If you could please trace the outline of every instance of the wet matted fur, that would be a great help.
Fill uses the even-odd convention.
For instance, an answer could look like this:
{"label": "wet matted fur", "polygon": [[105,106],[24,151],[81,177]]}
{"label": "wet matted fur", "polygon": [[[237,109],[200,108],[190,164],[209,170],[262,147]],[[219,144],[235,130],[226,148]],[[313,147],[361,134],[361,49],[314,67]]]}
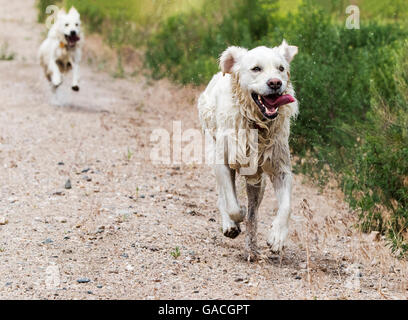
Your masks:
{"label": "wet matted fur", "polygon": [[[223,148],[225,162],[214,164],[218,194],[218,205],[222,218],[224,235],[233,238],[239,235],[241,222],[246,218],[246,245],[248,257],[252,259],[257,257],[256,234],[256,215],[264,194],[266,179],[268,175],[272,182],[277,196],[279,208],[268,238],[268,243],[274,252],[282,250],[288,233],[292,179],[289,141],[291,119],[298,114],[298,106],[290,77],[290,63],[297,53],[297,47],[288,45],[284,39],[281,45],[273,48],[261,47],[250,50],[238,47],[229,47],[220,57],[221,72],[215,75],[199,98],[198,103],[199,117],[203,128],[212,138],[215,145],[218,139],[231,138],[231,129],[236,140],[242,129],[248,137],[243,144],[238,140],[235,163],[228,162],[230,154],[228,148]],[[248,166],[247,159],[251,150],[257,150],[256,160],[257,168],[254,173],[245,176],[247,184],[248,210],[238,204],[235,187],[235,172],[242,173],[242,169]],[[248,136],[251,129],[258,129],[258,141],[251,141]],[[285,96],[291,98],[290,103],[279,105],[273,103]]]}

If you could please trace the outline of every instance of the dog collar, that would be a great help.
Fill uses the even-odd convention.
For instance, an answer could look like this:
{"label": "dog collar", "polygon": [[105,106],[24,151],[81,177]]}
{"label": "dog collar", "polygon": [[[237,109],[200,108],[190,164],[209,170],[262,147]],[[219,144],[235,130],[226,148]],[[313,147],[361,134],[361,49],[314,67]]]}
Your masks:
{"label": "dog collar", "polygon": [[64,47],[65,49],[66,45],[65,43],[61,41],[59,45],[59,47],[63,49]]}

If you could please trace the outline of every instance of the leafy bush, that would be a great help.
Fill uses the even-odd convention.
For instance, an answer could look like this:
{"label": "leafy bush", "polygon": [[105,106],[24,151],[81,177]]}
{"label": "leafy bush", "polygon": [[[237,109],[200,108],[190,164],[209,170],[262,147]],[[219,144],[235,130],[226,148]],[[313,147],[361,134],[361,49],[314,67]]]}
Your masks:
{"label": "leafy bush", "polygon": [[132,28],[129,23],[131,12],[128,7],[128,1],[123,1],[115,2],[102,0],[97,2],[90,0],[81,1],[75,0],[66,0],[66,7],[69,8],[73,5],[80,12],[83,23],[90,32],[99,32],[107,39],[109,44],[112,46],[128,41],[128,35],[132,33]]}
{"label": "leafy bush", "polygon": [[[220,54],[228,45],[237,44],[248,47],[257,42],[267,35],[271,13],[276,10],[276,1],[266,1],[267,5],[262,1],[243,0],[238,2],[218,21],[215,14],[202,16],[200,12],[178,15],[171,17],[160,25],[159,30],[148,40],[146,55],[146,62],[151,69],[154,78],[168,77],[184,84],[189,83],[199,84],[208,81],[217,70],[217,59]],[[207,7],[202,11],[210,11],[215,9]]]}
{"label": "leafy bush", "polygon": [[[381,84],[374,85],[372,89],[372,108],[367,114],[367,122],[361,126],[360,131],[362,142],[354,151],[352,170],[348,170],[343,183],[344,188],[352,206],[361,209],[360,220],[360,226],[364,231],[377,230],[388,235],[392,242],[392,246],[394,250],[402,249],[401,253],[408,251],[408,115],[408,41],[399,50],[393,51],[395,60],[392,66],[395,70],[394,77]],[[389,83],[390,87],[395,89],[393,98],[384,94],[384,83]]]}
{"label": "leafy bush", "polygon": [[[155,1],[145,0],[123,0],[119,1],[105,0],[65,0],[64,2],[67,8],[74,6],[78,9],[85,24],[89,31],[101,33],[108,41],[111,46],[120,46],[124,44],[136,46],[142,46],[161,21],[173,14],[194,11],[203,6],[204,0]],[[227,3],[234,1],[232,0],[216,0]]]}

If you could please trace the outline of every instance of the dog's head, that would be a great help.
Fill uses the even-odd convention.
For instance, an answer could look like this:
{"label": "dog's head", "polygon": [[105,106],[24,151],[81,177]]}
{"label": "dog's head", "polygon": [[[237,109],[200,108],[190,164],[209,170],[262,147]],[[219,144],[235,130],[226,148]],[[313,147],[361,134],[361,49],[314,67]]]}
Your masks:
{"label": "dog's head", "polygon": [[58,14],[57,21],[58,30],[64,37],[68,47],[73,48],[80,39],[81,30],[81,26],[80,15],[78,11],[73,7],[72,7],[67,14],[64,9],[60,10]]}
{"label": "dog's head", "polygon": [[298,47],[289,45],[284,39],[282,43],[279,47],[270,48],[262,46],[251,50],[233,46],[224,51],[220,58],[220,67],[222,72],[232,74],[238,76],[241,89],[251,96],[252,99],[266,118],[273,119],[278,116],[279,107],[295,101],[293,97],[286,93],[289,84],[290,74],[290,63],[298,51]]}

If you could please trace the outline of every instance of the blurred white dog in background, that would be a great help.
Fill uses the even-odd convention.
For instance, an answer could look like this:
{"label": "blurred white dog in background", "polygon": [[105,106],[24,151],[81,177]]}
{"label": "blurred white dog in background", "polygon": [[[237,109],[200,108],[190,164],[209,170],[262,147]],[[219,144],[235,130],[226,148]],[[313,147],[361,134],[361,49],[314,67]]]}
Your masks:
{"label": "blurred white dog in background", "polygon": [[72,69],[73,71],[72,86],[72,90],[79,91],[79,66],[81,58],[81,49],[84,41],[81,27],[80,15],[76,9],[72,7],[67,14],[64,9],[59,10],[57,17],[55,22],[49,31],[47,37],[40,46],[39,53],[39,59],[47,78],[50,82],[54,91],[60,86],[63,80],[63,75]]}

